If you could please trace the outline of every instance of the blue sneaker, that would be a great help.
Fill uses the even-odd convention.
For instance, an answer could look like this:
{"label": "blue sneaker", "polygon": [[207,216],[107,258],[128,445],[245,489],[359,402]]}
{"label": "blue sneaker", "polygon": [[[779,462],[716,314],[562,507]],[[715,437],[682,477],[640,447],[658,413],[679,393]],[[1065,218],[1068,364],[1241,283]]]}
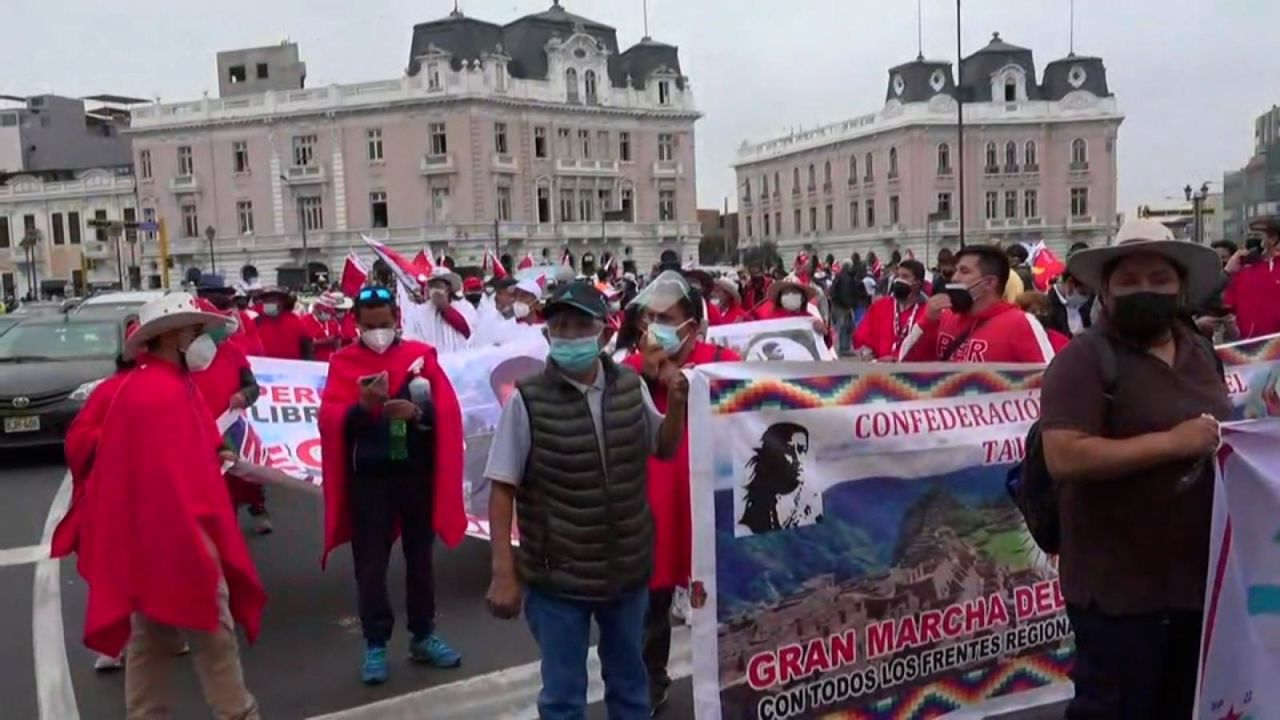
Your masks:
{"label": "blue sneaker", "polygon": [[440,668],[455,668],[461,665],[462,656],[435,633],[422,638],[415,638],[410,641],[410,657],[413,662],[427,664]]}
{"label": "blue sneaker", "polygon": [[379,685],[386,682],[388,678],[387,654],[385,645],[367,645],[365,651],[361,674],[363,682],[368,685]]}

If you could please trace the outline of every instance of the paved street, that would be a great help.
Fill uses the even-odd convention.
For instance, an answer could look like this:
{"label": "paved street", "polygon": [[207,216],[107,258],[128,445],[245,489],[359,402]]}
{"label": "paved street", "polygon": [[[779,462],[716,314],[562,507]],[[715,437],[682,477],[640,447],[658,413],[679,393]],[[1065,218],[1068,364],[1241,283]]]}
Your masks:
{"label": "paved street", "polygon": [[[268,718],[307,718],[356,709],[341,718],[533,718],[537,652],[522,621],[502,622],[489,617],[482,603],[488,575],[488,553],[485,544],[468,539],[459,550],[437,552],[437,598],[441,631],[464,655],[464,667],[453,671],[428,670],[408,663],[403,632],[394,637],[391,682],[369,690],[357,680],[361,641],[354,605],[349,551],[336,552],[326,573],[320,572],[321,508],[317,497],[277,490],[269,498],[277,533],[263,538],[250,536],[249,543],[270,598],[259,643],[243,653],[249,683]],[[4,672],[0,672],[0,698],[4,698],[3,718],[73,720],[57,699],[62,696],[81,718],[119,719],[122,711],[122,674],[95,674],[92,654],[80,644],[86,593],[71,561],[44,564],[45,581],[55,567],[60,578],[42,597],[41,607],[32,606],[38,565],[23,555],[41,541],[47,515],[65,474],[58,451],[5,456],[0,473],[0,605],[0,637],[5,638]],[[190,663],[181,661],[174,683],[175,718],[207,717]],[[677,684],[669,718],[692,718],[691,686],[687,678]],[[391,594],[403,603],[403,569],[397,559],[391,573]],[[606,717],[598,702],[592,709],[592,720]],[[40,713],[40,693],[46,698],[46,712]],[[592,688],[595,698],[601,697],[597,679]],[[65,643],[52,637],[61,629]]]}

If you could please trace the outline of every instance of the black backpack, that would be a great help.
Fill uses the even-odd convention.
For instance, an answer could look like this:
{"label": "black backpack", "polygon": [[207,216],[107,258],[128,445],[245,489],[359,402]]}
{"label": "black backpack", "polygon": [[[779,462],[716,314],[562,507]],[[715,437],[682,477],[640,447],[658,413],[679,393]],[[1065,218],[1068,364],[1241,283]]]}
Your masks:
{"label": "black backpack", "polygon": [[[1028,430],[1025,442],[1023,461],[1008,471],[1006,478],[1006,489],[1021,514],[1036,545],[1047,554],[1057,555],[1060,548],[1060,518],[1057,491],[1046,463],[1039,419]],[[1118,372],[1117,349],[1108,337],[1099,332],[1088,332],[1074,338],[1071,342],[1089,342],[1098,356],[1104,391],[1104,417],[1110,418],[1110,406],[1116,394],[1119,379]],[[1224,378],[1224,367],[1211,342],[1193,329],[1191,335],[1197,346],[1213,358],[1220,376]]]}

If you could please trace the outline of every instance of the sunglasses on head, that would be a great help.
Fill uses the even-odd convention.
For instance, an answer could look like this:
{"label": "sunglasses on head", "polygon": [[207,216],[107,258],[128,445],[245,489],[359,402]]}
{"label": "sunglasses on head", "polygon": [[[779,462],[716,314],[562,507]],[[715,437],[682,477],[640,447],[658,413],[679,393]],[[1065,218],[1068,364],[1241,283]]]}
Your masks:
{"label": "sunglasses on head", "polygon": [[367,287],[360,290],[357,296],[357,301],[373,301],[392,302],[392,295],[389,289],[382,287]]}

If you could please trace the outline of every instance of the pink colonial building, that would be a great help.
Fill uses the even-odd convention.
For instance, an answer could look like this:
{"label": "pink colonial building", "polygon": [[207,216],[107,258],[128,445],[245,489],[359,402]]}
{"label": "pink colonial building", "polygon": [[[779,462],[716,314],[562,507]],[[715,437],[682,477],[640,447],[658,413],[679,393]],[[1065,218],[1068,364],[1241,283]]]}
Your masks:
{"label": "pink colonial building", "polygon": [[[741,242],[745,245],[773,241],[788,262],[801,248],[846,259],[853,252],[875,251],[885,258],[894,248],[931,261],[940,247],[959,247],[959,183],[965,187],[965,242],[1044,242],[1060,251],[1073,242],[1105,243],[1116,227],[1116,138],[1123,117],[1109,88],[1102,59],[1072,55],[1048,64],[1038,82],[1032,51],[1006,43],[996,33],[988,45],[963,60],[957,89],[950,63],[918,59],[890,69],[885,104],[878,112],[739,148],[736,164]],[[964,178],[958,178],[957,92],[964,93]]]}
{"label": "pink colonial building", "polygon": [[[485,248],[519,259],[529,252],[557,261],[566,246],[576,256],[610,250],[645,266],[667,248],[692,259],[700,237],[695,204],[694,124],[698,117],[688,79],[681,74],[676,48],[647,38],[621,52],[614,28],[568,13],[557,1],[546,11],[500,25],[454,14],[414,26],[406,75],[395,79],[306,89],[296,47],[259,48],[218,54],[221,97],[136,108],[130,131],[143,218],[164,218],[178,269],[211,266],[233,276],[243,264],[254,263],[269,283],[278,268],[309,264],[313,273],[338,272],[349,247],[361,248],[360,233],[370,233],[404,251],[446,252],[462,265],[481,264]],[[150,272],[157,272],[155,243],[147,243]]]}

